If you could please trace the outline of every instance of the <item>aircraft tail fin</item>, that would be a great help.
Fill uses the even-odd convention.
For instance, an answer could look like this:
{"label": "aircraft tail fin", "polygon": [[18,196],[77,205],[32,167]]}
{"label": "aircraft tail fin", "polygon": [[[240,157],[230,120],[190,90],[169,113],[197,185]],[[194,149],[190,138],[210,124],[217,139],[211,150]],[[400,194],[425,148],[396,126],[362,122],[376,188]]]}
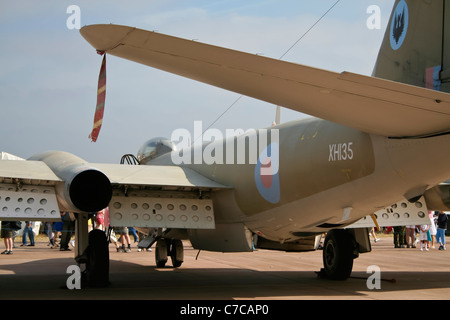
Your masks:
{"label": "aircraft tail fin", "polygon": [[386,79],[445,92],[450,92],[450,2],[443,0],[424,1],[410,0],[396,0],[374,70],[373,76]]}

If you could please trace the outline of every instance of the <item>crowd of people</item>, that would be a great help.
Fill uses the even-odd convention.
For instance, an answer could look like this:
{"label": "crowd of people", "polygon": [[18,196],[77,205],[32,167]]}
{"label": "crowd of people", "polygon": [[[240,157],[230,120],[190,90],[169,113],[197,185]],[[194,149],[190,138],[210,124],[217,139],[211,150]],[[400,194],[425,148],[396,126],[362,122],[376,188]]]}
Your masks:
{"label": "crowd of people", "polygon": [[416,226],[416,225],[399,226],[393,227],[394,243],[394,248],[415,248],[419,247],[421,251],[428,251],[435,248],[438,243],[438,250],[446,250],[446,243],[445,234],[448,224],[448,217],[443,211],[430,211],[429,215],[430,219],[430,223]]}
{"label": "crowd of people", "polygon": [[[430,224],[399,226],[393,227],[394,248],[415,248],[419,246],[421,251],[428,251],[435,248],[437,243],[439,245],[438,250],[446,250],[446,244],[445,233],[447,229],[448,221],[448,216],[442,211],[430,212]],[[106,208],[93,214],[88,221],[89,231],[93,229],[99,229],[105,231],[109,236],[110,242],[116,246],[117,252],[131,252],[131,247],[130,233],[133,237],[135,242],[139,242],[140,239],[135,229],[131,227],[111,227],[109,224],[109,210]],[[61,221],[57,222],[45,222],[43,231],[47,234],[49,241],[48,245],[52,248],[59,248],[60,251],[70,251],[69,243],[74,247],[74,240],[71,239],[75,232],[75,217],[73,213],[69,212],[61,212]],[[18,231],[22,229],[22,223],[17,221],[2,221],[1,226],[1,238],[4,238],[5,250],[0,254],[5,255],[11,255],[15,246],[14,238],[18,236]],[[31,221],[25,221],[22,236],[22,244],[19,246],[35,246],[35,242],[33,229],[35,222]],[[379,241],[372,228],[370,233],[376,243]]]}
{"label": "crowd of people", "polygon": [[[135,243],[139,241],[139,237],[136,230],[131,227],[111,227],[109,224],[109,211],[107,207],[106,209],[93,213],[88,221],[89,232],[93,229],[99,229],[105,231],[109,236],[110,242],[116,246],[117,252],[131,252],[131,246],[130,233],[133,237]],[[61,211],[61,221],[55,222],[47,222],[43,223],[44,228],[43,231],[48,237],[48,246],[53,249],[58,247],[60,251],[71,251],[70,244],[73,248],[75,246],[73,238],[75,231],[75,216],[72,212]],[[13,254],[13,248],[17,248],[16,239],[19,235],[19,231],[22,230],[21,242],[20,247],[27,246],[35,246],[35,226],[36,222],[32,221],[25,221],[23,226],[20,221],[1,221],[1,237],[4,240],[5,250],[0,254],[5,255],[9,255]],[[115,235],[119,235],[119,238]]]}

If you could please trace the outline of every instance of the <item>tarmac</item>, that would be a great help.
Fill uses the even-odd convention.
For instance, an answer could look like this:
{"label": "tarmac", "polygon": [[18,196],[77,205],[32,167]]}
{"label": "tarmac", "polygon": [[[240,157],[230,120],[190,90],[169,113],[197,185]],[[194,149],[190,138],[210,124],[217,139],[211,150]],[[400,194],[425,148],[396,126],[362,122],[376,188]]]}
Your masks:
{"label": "tarmac", "polygon": [[[383,237],[380,241],[372,245],[372,252],[360,255],[354,262],[353,272],[350,278],[344,281],[335,281],[318,278],[317,273],[322,267],[322,250],[301,253],[260,250],[250,253],[218,253],[195,250],[185,241],[185,256],[183,265],[179,268],[172,268],[169,260],[166,268],[156,268],[154,252],[137,252],[135,245],[130,253],[120,253],[110,244],[110,286],[105,288],[68,289],[67,282],[72,273],[67,271],[68,267],[75,264],[73,251],[62,252],[57,249],[52,249],[44,242],[38,242],[35,247],[17,247],[12,255],[0,255],[0,299],[27,300],[79,299],[86,300],[184,300],[194,301],[235,300],[416,300],[445,300],[450,298],[450,249],[443,251],[436,249],[421,252],[418,248],[394,248],[391,237]],[[368,266],[378,266],[379,273],[368,271]]]}

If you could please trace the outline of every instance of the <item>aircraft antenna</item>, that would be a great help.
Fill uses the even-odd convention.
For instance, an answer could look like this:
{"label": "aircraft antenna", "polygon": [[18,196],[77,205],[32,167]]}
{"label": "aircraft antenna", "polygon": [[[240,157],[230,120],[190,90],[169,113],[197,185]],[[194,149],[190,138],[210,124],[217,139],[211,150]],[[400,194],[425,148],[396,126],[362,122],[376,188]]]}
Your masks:
{"label": "aircraft antenna", "polygon": [[341,0],[337,0],[319,19],[297,40],[279,59],[279,60],[283,59],[285,55],[295,47],[311,30],[328,14],[340,1]]}
{"label": "aircraft antenna", "polygon": [[[305,32],[295,41],[293,45],[292,45],[280,56],[279,60],[282,60],[286,54],[290,52],[311,30],[333,9],[341,0],[337,0],[316,22]],[[240,95],[225,111],[221,114],[203,131],[201,135],[194,140],[194,143],[209,129],[219,120],[235,105],[243,98],[243,95]]]}

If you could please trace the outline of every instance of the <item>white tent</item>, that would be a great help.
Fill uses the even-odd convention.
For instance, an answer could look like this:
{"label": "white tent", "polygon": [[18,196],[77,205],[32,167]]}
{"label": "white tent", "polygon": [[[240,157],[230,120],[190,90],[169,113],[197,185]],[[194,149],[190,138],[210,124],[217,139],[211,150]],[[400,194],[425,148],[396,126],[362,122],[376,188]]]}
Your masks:
{"label": "white tent", "polygon": [[0,159],[3,160],[26,160],[24,159],[19,157],[8,153],[6,152],[0,152]]}

